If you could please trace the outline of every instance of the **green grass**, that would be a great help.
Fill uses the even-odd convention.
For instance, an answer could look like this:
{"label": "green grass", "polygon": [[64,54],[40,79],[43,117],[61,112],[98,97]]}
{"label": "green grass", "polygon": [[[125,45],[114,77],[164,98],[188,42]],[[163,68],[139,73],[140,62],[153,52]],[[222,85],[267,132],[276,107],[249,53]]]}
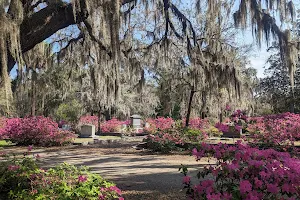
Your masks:
{"label": "green grass", "polygon": [[4,140],[0,140],[0,147],[3,147],[11,145],[11,142],[9,141]]}

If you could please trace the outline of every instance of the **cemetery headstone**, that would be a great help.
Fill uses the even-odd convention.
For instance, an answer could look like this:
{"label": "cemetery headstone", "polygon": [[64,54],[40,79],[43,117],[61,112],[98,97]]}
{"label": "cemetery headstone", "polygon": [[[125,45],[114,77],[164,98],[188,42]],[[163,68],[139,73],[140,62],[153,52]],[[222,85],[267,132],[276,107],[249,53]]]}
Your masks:
{"label": "cemetery headstone", "polygon": [[139,115],[133,115],[129,118],[131,118],[131,126],[134,128],[141,128],[141,116]]}
{"label": "cemetery headstone", "polygon": [[239,131],[235,129],[235,126],[231,125],[230,124],[228,132],[224,132],[222,136],[222,137],[233,138],[240,138],[241,136],[241,134],[242,130],[239,130]]}
{"label": "cemetery headstone", "polygon": [[67,131],[71,130],[71,126],[67,124],[63,124],[65,125],[62,125],[62,130],[66,130]]}
{"label": "cemetery headstone", "polygon": [[89,124],[87,125],[83,125],[81,126],[80,137],[84,138],[95,137],[95,126],[93,125],[89,125]]}

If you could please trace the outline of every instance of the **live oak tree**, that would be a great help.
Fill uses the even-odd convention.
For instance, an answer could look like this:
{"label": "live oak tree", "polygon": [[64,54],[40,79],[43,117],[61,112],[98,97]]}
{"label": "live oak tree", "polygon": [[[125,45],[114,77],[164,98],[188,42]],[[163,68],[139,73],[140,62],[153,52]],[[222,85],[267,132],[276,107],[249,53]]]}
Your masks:
{"label": "live oak tree", "polygon": [[[174,0],[74,0],[70,1],[54,0],[1,0],[0,5],[0,31],[1,95],[5,98],[4,109],[9,115],[11,98],[9,74],[15,64],[18,63],[19,72],[23,71],[24,62],[23,54],[55,33],[57,37],[61,34],[62,38],[54,46],[54,50],[58,48],[59,52],[55,54],[57,58],[52,62],[58,64],[63,63],[72,66],[89,66],[94,92],[93,97],[100,107],[104,105],[111,107],[118,105],[120,93],[120,69],[132,74],[132,69],[141,63],[143,68],[143,60],[133,61],[136,55],[145,55],[153,47],[160,46],[164,48],[157,48],[159,54],[166,55],[170,49],[170,38],[177,38],[185,48],[193,65],[200,61],[199,57],[203,51],[203,44],[210,43],[214,39],[205,37],[203,42],[199,41],[202,31],[197,29],[192,17],[187,17],[181,10],[178,1]],[[234,14],[234,20],[237,27],[245,28],[252,24],[254,35],[260,45],[263,40],[270,41],[272,36],[279,42],[281,58],[290,72],[291,82],[293,82],[293,75],[295,71],[295,58],[297,53],[298,43],[292,40],[288,31],[282,31],[270,13],[277,10],[280,15],[280,22],[294,18],[294,6],[292,1],[280,0],[240,0],[238,9]],[[218,18],[207,18],[205,27],[213,27],[218,24],[222,17],[219,13],[230,12],[235,1],[223,1],[219,0],[209,1],[194,0],[196,17],[203,14],[202,10],[206,10],[207,16],[212,16],[214,12]],[[131,16],[135,9],[143,10],[143,15],[152,17],[149,24],[152,28],[152,41],[136,45],[134,37],[140,36],[131,21]],[[77,34],[70,34],[69,30],[60,31],[71,25],[75,25]],[[224,48],[216,42],[212,42],[217,45],[212,53],[219,56],[219,48]],[[234,74],[234,66],[227,64],[228,68]],[[209,67],[207,73],[215,73]],[[210,83],[213,83],[217,76],[214,76]],[[222,50],[222,55],[227,50]],[[195,73],[199,73],[196,68]]]}

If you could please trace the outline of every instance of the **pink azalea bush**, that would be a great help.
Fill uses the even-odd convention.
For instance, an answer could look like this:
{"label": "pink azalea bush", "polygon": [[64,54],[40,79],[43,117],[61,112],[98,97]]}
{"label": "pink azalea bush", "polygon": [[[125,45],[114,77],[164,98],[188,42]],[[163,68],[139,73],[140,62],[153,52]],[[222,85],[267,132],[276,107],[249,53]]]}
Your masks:
{"label": "pink azalea bush", "polygon": [[145,130],[146,131],[153,134],[154,133],[158,131],[165,131],[172,128],[175,124],[174,120],[172,118],[166,117],[168,118],[162,117],[157,117],[159,118],[152,119],[150,118],[145,121],[149,124],[149,127],[146,127],[144,128]]}
{"label": "pink azalea bush", "polygon": [[0,136],[2,138],[10,139],[13,142],[15,142],[21,145],[27,145],[31,144],[44,146],[61,145],[67,144],[71,142],[75,137],[75,133],[68,131],[58,129],[58,124],[51,119],[41,116],[36,117],[15,118],[7,119],[4,128],[1,129]]}
{"label": "pink azalea bush", "polygon": [[254,117],[249,119],[250,123],[248,125],[247,130],[250,134],[251,139],[250,142],[262,144],[269,147],[274,147],[279,148],[282,150],[287,149],[292,146],[293,146],[295,141],[300,139],[300,115],[291,113],[284,113],[282,114],[265,116],[263,117]]}
{"label": "pink azalea bush", "polygon": [[96,130],[98,130],[98,116],[90,116],[86,115],[88,116],[81,116],[79,120],[79,126],[86,124],[90,124],[94,125]]}
{"label": "pink azalea bush", "polygon": [[182,128],[174,128],[163,131],[157,132],[154,134],[150,134],[145,141],[147,142],[147,147],[152,150],[155,151],[164,152],[162,153],[167,153],[173,150],[183,150],[188,149],[195,145],[195,144],[199,144],[199,141],[202,141],[208,138],[207,134],[198,129]]}
{"label": "pink azalea bush", "polygon": [[176,122],[171,118],[159,117],[155,119],[149,119],[145,120],[151,125],[144,130],[150,134],[146,140],[148,147],[149,148],[155,151],[160,151],[165,153],[169,152],[173,150],[178,150],[182,148],[186,149],[187,148],[195,143],[199,143],[199,141],[202,141],[208,137],[207,131],[210,131],[210,126],[208,120],[199,118],[194,118],[190,120],[189,127],[185,127],[185,119]]}
{"label": "pink azalea bush", "polygon": [[243,144],[239,140],[234,147],[226,144],[211,145],[202,143],[199,148],[193,149],[192,153],[195,157],[197,161],[204,157],[212,157],[216,164],[207,166],[198,173],[199,183],[193,184],[188,174],[187,168],[183,166],[181,169],[184,176],[183,181],[188,199],[205,199],[209,200],[216,199],[244,199],[249,200],[272,199],[286,199],[295,200],[300,198],[300,159],[291,157],[290,153],[282,152],[278,152],[273,149],[262,150]]}
{"label": "pink azalea bush", "polygon": [[[163,117],[159,117],[154,119],[150,118],[145,121],[151,126],[145,128],[145,132],[146,131],[153,134],[153,133],[161,131],[167,131],[171,129],[176,128],[175,125],[176,124],[174,120],[172,118],[168,117],[167,118]],[[194,129],[201,130],[208,129],[209,127],[209,123],[207,119],[195,118],[193,118],[189,120],[189,128]],[[185,120],[187,119],[182,119],[180,122],[180,128],[186,127],[185,126]]]}
{"label": "pink azalea bush", "polygon": [[233,113],[230,117],[225,119],[225,124],[219,122],[215,124],[215,127],[219,129],[218,130],[224,133],[230,131],[230,126],[233,126],[235,131],[239,132],[242,128],[243,130],[243,124],[242,126],[243,122],[245,124],[248,120],[248,118],[244,111],[238,110],[237,110],[233,112]]}
{"label": "pink azalea bush", "polygon": [[[111,118],[113,119],[103,122],[100,123],[100,128],[101,132],[105,133],[118,132],[122,126],[123,125],[130,125],[130,120],[122,121],[119,120],[115,118]],[[96,116],[82,116],[79,121],[79,126],[80,126],[84,124],[91,124],[95,126],[96,130],[98,130],[98,117]]]}
{"label": "pink azalea bush", "polygon": [[[202,130],[209,128],[209,124],[210,125],[208,121],[208,119],[195,118],[191,118],[189,121],[189,128],[195,129]],[[186,119],[183,119],[182,122],[182,127],[184,127],[186,122]]]}
{"label": "pink azalea bush", "polygon": [[184,145],[184,141],[181,136],[178,132],[167,133],[163,132],[159,132],[155,134],[150,134],[145,141],[147,142],[147,148],[151,149],[151,150],[160,152],[167,153],[173,150],[179,149],[178,148],[179,145]]}
{"label": "pink azalea bush", "polygon": [[128,125],[130,124],[130,120],[122,121],[117,120],[119,119],[113,118],[110,120],[106,121],[103,123],[102,123],[100,128],[101,130],[101,132],[109,133],[113,132],[117,132],[121,129],[122,125]]}

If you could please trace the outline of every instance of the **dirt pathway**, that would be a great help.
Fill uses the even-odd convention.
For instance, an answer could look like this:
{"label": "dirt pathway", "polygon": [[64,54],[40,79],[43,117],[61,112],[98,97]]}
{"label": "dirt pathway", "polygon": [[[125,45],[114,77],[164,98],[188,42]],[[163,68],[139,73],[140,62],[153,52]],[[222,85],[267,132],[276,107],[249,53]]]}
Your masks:
{"label": "dirt pathway", "polygon": [[[40,155],[42,164],[45,167],[49,167],[65,162],[79,166],[81,165],[85,165],[90,167],[92,171],[100,174],[107,179],[115,182],[120,189],[123,190],[125,199],[132,200],[174,199],[176,200],[185,199],[182,189],[182,175],[177,171],[181,164],[187,165],[194,175],[200,166],[200,163],[196,162],[194,158],[188,155],[156,155],[150,154],[146,151],[139,151],[132,148],[137,142],[133,141],[131,142],[122,142],[122,144],[115,144],[84,146],[74,146],[58,148],[46,148],[34,149],[33,152]],[[15,152],[24,150],[24,148],[12,148]]]}

